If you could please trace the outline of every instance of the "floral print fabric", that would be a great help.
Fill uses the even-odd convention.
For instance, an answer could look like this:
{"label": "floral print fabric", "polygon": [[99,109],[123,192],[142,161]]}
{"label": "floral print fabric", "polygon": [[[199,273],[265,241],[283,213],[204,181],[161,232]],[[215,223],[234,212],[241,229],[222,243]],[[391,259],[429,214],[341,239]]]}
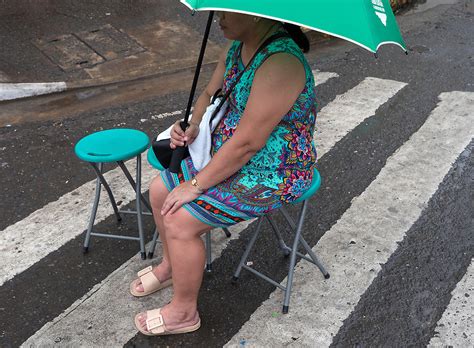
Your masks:
{"label": "floral print fabric", "polygon": [[[285,203],[290,203],[301,197],[311,184],[316,157],[316,152],[313,141],[316,116],[315,90],[313,74],[302,52],[292,39],[284,36],[271,43],[256,56],[251,65],[244,73],[241,79],[230,95],[228,108],[225,115],[213,133],[211,154],[215,154],[227,140],[231,138],[238,126],[245,109],[256,71],[271,55],[279,53],[288,53],[297,57],[303,63],[306,73],[306,86],[291,109],[283,118],[271,134],[264,147],[239,171],[223,182],[209,189],[195,201],[183,206],[200,220],[210,225],[224,227],[240,221],[260,216],[280,207]],[[231,87],[238,76],[244,69],[240,54],[241,42],[234,42],[229,50],[226,61],[226,69],[223,87],[224,93]],[[162,172],[162,178],[170,190],[184,180],[188,180],[198,173],[188,157],[182,164],[182,174],[180,178],[168,171]]]}

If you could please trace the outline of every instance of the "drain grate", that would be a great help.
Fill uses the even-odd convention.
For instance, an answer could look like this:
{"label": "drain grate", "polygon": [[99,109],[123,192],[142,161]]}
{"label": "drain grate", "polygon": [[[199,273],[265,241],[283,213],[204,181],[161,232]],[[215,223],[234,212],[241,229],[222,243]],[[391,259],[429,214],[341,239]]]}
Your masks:
{"label": "drain grate", "polygon": [[137,42],[125,33],[108,24],[97,29],[71,34],[37,40],[33,43],[53,62],[66,72],[80,69],[89,68],[108,61],[133,55],[145,51]]}

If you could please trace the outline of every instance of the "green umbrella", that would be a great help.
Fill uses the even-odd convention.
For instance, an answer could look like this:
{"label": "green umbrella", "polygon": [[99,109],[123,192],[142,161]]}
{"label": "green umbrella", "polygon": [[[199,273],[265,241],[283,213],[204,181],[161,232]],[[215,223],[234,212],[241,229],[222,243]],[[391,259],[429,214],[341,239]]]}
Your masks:
{"label": "green umbrella", "polygon": [[182,0],[180,1],[194,11],[229,11],[259,16],[294,24],[308,28],[347,40],[361,46],[370,51],[375,53],[382,44],[396,44],[406,51],[406,47],[404,43],[388,0]]}
{"label": "green umbrella", "polygon": [[[371,52],[376,53],[379,47],[384,44],[394,44],[398,45],[407,52],[388,0],[179,0],[193,11],[210,11],[199,58],[184,119],[181,123],[181,129],[186,129],[196,88],[213,17],[215,11],[223,11],[243,13],[277,20],[305,27],[347,40],[363,47]],[[174,150],[169,169],[174,173],[179,172],[181,160],[185,155],[186,151],[185,147],[179,147]]]}

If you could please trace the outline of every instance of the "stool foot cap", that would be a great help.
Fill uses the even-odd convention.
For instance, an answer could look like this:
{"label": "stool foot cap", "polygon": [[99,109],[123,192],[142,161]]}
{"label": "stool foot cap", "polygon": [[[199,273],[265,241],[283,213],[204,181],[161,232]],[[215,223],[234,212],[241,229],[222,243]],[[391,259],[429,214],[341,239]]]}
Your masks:
{"label": "stool foot cap", "polygon": [[325,279],[329,279],[330,278],[330,274],[328,273],[325,275],[324,276]]}
{"label": "stool foot cap", "polygon": [[83,252],[82,250],[83,254],[87,254],[89,250],[89,247],[83,247]]}
{"label": "stool foot cap", "polygon": [[146,253],[145,252],[141,252],[141,258],[142,260],[146,260]]}
{"label": "stool foot cap", "polygon": [[283,314],[287,314],[289,310],[289,306],[283,306],[282,312]]}
{"label": "stool foot cap", "polygon": [[148,252],[148,257],[149,259],[153,258],[154,254],[154,252]]}
{"label": "stool foot cap", "polygon": [[232,282],[235,283],[238,281],[239,277],[235,276],[232,277]]}
{"label": "stool foot cap", "polygon": [[207,273],[211,273],[212,271],[212,265],[210,264],[206,264],[206,271]]}

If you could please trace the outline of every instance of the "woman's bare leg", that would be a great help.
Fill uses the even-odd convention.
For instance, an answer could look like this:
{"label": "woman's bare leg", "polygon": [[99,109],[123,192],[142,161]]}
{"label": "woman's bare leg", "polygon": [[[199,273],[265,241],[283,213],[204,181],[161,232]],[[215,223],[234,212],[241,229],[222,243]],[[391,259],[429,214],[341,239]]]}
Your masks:
{"label": "woman's bare leg", "polygon": [[[208,231],[212,228],[198,220],[183,208],[181,208],[175,214],[164,216],[164,225],[166,232],[166,238],[173,276],[173,285],[174,293],[172,301],[162,309],[162,314],[167,328],[171,330],[196,324],[199,319],[199,315],[197,311],[197,299],[202,280],[205,261],[205,247],[200,235]],[[142,314],[140,320],[143,329],[146,330],[146,314]]]}
{"label": "woman's bare leg", "polygon": [[[166,232],[163,221],[163,217],[161,214],[161,208],[169,192],[163,182],[161,176],[157,176],[150,185],[149,193],[155,224],[159,232],[159,236],[163,251],[163,255],[161,263],[157,266],[153,268],[153,272],[156,278],[162,282],[163,282],[171,278],[171,264],[169,260],[167,243],[166,240]],[[143,287],[139,281],[136,287],[136,291],[140,292],[144,291]]]}

